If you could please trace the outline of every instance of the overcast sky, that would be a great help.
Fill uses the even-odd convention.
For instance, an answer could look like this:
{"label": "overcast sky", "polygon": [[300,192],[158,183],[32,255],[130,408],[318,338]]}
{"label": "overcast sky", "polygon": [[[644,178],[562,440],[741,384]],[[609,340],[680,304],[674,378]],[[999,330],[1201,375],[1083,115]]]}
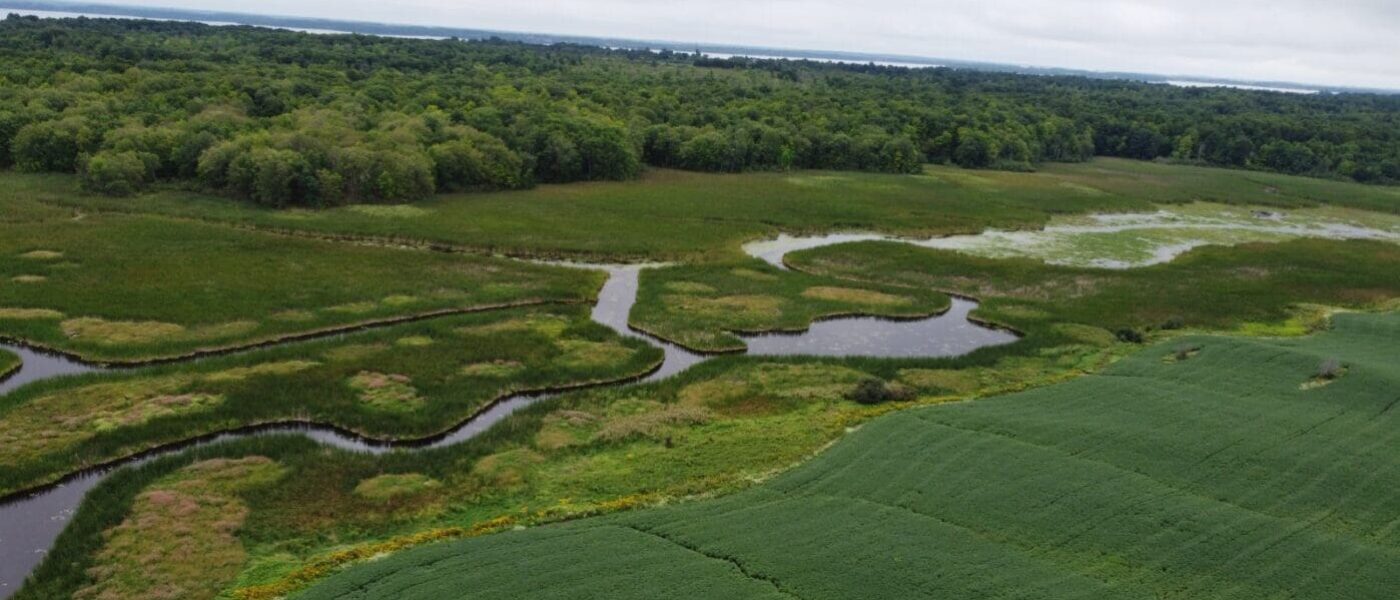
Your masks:
{"label": "overcast sky", "polygon": [[520,31],[900,54],[1057,67],[1192,75],[1400,89],[1400,0],[643,0],[106,0],[114,3]]}

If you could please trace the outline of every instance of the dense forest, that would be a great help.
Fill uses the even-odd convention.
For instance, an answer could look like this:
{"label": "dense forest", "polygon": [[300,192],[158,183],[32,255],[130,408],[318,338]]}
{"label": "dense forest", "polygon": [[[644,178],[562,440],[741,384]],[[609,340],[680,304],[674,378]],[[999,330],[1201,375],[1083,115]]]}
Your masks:
{"label": "dense forest", "polygon": [[191,23],[97,19],[46,20],[10,15],[0,28],[0,166],[33,172],[77,172],[92,190],[123,196],[159,180],[180,182],[273,206],[416,200],[438,191],[515,188],[550,182],[630,178],[646,165],[708,171],[814,168],[913,173],[926,161],[976,168],[1029,169],[1045,161],[1082,161],[1096,155],[1169,160],[1381,183],[1400,183],[1400,97],[1377,95],[1302,95],[1221,89],[1191,89],[1108,80],[747,59],[710,59],[681,53],[615,50],[571,45],[537,46],[502,41],[418,40],[346,35],[319,35],[246,27],[215,27]]}

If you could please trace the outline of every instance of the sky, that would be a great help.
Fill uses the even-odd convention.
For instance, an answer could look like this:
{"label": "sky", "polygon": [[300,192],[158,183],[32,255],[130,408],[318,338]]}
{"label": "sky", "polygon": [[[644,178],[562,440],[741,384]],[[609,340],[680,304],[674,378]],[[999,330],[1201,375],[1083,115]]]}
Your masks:
{"label": "sky", "polygon": [[112,3],[486,29],[787,48],[899,54],[1039,66],[1400,89],[1400,0],[636,0],[106,0]]}

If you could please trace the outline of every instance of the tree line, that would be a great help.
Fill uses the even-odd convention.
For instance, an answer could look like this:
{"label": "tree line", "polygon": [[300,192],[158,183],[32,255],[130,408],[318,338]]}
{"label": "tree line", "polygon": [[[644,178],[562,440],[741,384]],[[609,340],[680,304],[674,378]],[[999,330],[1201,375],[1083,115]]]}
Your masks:
{"label": "tree line", "polygon": [[116,195],[131,194],[156,181],[181,182],[272,206],[411,201],[437,192],[524,188],[538,183],[631,179],[646,165],[704,171],[779,170],[801,168],[917,173],[926,161],[978,168],[1029,170],[1039,163],[1082,161],[1097,155],[1185,162],[1379,183],[1400,183],[1400,98],[1380,95],[1300,95],[1225,89],[1181,88],[1111,80],[735,58],[722,60],[685,54],[566,45],[536,46],[504,41],[419,40],[347,35],[317,35],[257,28],[113,19],[48,20],[10,15],[0,28],[0,165],[27,172],[78,172],[89,189]]}

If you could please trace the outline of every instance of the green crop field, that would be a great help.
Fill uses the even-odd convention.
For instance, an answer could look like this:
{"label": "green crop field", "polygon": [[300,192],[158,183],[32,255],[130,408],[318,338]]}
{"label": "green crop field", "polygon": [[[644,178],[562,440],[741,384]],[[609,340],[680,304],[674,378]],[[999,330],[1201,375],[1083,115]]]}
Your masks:
{"label": "green crop field", "polygon": [[[295,597],[302,599],[434,598],[469,589],[473,598],[650,598],[662,597],[791,598],[939,597],[988,598],[1384,598],[1400,588],[1399,463],[1395,455],[1400,383],[1400,315],[1339,315],[1333,331],[1286,341],[1196,335],[1153,346],[1096,375],[1000,398],[900,412],[869,423],[815,460],[756,489],[716,500],[418,548],[350,569]],[[1318,372],[1331,359],[1340,368]]]}

